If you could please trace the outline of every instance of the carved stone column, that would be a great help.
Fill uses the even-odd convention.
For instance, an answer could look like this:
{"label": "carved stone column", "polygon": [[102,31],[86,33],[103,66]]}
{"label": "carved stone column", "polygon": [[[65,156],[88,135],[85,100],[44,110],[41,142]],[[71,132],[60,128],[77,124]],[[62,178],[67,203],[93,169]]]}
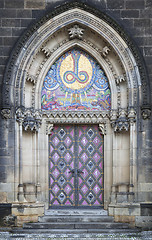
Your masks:
{"label": "carved stone column", "polygon": [[[137,143],[137,135],[136,131],[135,122],[136,112],[133,107],[131,107],[128,112],[128,117],[130,124],[130,181],[129,192],[132,193],[134,192],[134,187],[137,181],[137,177],[136,160]],[[131,195],[132,199],[129,199],[133,201],[133,199],[134,195],[133,194]]]}
{"label": "carved stone column", "polygon": [[23,202],[25,200],[24,197],[23,182],[23,174],[22,170],[23,168],[22,163],[23,165],[22,160],[22,126],[24,118],[24,116],[21,110],[19,109],[17,112],[17,119],[19,127],[19,143],[18,141],[19,147],[19,155],[18,153],[19,159],[19,178],[18,193],[18,200],[19,202]]}

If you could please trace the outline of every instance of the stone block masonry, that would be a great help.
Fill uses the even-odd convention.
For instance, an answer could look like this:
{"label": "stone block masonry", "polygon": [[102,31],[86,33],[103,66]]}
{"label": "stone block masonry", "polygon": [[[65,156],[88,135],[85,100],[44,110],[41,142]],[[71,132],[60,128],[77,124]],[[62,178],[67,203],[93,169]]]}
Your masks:
{"label": "stone block masonry", "polygon": [[[29,26],[39,18],[49,11],[51,11],[60,4],[60,5],[65,3],[65,1],[61,0],[60,1],[50,0],[1,0],[0,3],[0,59],[3,61],[0,61],[0,84],[1,84],[4,71],[6,63],[10,55],[12,49],[16,42],[23,33],[27,28]],[[90,5],[95,8],[108,13],[113,18],[125,29],[127,30],[137,44],[145,59],[149,73],[151,75],[151,68],[152,64],[150,58],[146,58],[147,54],[151,56],[151,50],[147,53],[147,49],[152,46],[152,33],[151,29],[152,23],[152,13],[151,15],[152,4],[151,0],[115,0],[117,1],[109,0],[86,0],[85,3]],[[68,0],[67,3],[73,1]],[[5,57],[5,61],[1,59]],[[79,0],[79,2],[85,2],[80,0]]]}
{"label": "stone block masonry", "polygon": [[[31,82],[34,78],[30,77],[25,87],[21,83],[22,73],[26,75],[28,71],[25,64],[19,65],[14,67],[14,72],[11,70],[15,56],[9,67],[7,74],[13,78],[10,93],[13,93],[14,81],[16,75],[17,81],[15,95],[11,94],[10,101],[11,112],[2,102],[2,97],[3,83],[5,84],[10,78],[5,78],[5,83],[3,81],[4,72],[13,50],[18,40],[22,38],[21,45],[25,47],[20,51],[27,60],[27,63],[32,65],[28,59],[32,59],[25,46],[22,36],[25,31],[35,24],[35,29],[37,29],[36,23],[43,17],[50,13],[58,12],[58,7],[66,3],[71,3],[76,1],[70,0],[0,0],[0,88],[1,92],[0,97],[0,106],[4,111],[0,116],[0,148],[0,202],[5,203],[14,203],[19,199],[22,206],[14,204],[11,212],[16,216],[18,226],[24,222],[35,221],[44,213],[44,208],[43,204],[37,205],[33,203],[41,190],[39,182],[42,181],[39,171],[43,171],[43,177],[46,173],[44,168],[39,169],[41,159],[45,159],[47,166],[48,156],[47,157],[48,149],[43,147],[45,154],[38,153],[39,145],[39,135],[31,133],[22,131],[22,127],[19,122],[15,125],[16,121],[15,116],[15,103],[17,98],[23,97],[19,104],[24,105],[24,94],[20,94],[23,89],[27,92],[33,92],[35,82]],[[112,141],[116,143],[113,147],[113,154],[109,150],[105,152],[110,160],[108,167],[113,165],[110,163],[117,163],[113,168],[113,176],[106,172],[105,176],[117,179],[114,175],[120,175],[123,180],[119,186],[116,181],[111,180],[115,185],[115,190],[113,193],[113,204],[109,210],[109,214],[115,215],[115,221],[121,221],[132,222],[135,226],[136,220],[140,226],[141,218],[141,208],[140,203],[146,202],[152,202],[151,184],[152,174],[151,168],[152,145],[152,128],[150,110],[138,107],[140,104],[137,96],[137,115],[138,123],[135,128],[131,127],[126,135],[115,133],[108,138],[107,145]],[[143,56],[143,62],[145,61],[152,89],[152,0],[76,0],[87,5],[108,15],[117,22],[132,39]],[[132,91],[138,95],[136,91],[136,81],[132,82],[129,91],[127,83],[123,82],[120,88],[122,95],[118,93],[118,98],[123,98],[125,96],[129,104],[124,101],[122,107],[118,99],[119,111],[124,105],[128,111],[134,97],[127,98],[128,92]],[[43,50],[43,45],[38,52],[36,47],[36,53],[37,57],[30,74],[34,72],[36,77],[39,73],[39,69],[43,68],[46,62],[42,60],[46,54]],[[85,33],[86,38],[83,44],[87,44],[87,40],[92,39],[95,41],[103,38],[93,33],[92,27]],[[132,71],[138,72],[138,64],[133,57],[127,62],[127,66],[131,65],[124,78]],[[60,25],[56,25],[59,19],[54,17],[53,20],[49,21],[48,28],[52,29],[51,21],[55,22],[53,27],[56,26],[55,43],[59,32],[65,33],[66,29],[59,31]],[[137,82],[139,93],[140,96],[140,88],[144,92],[143,96],[147,96],[148,88],[144,87],[144,81],[140,87],[139,75],[135,74],[134,78]],[[27,94],[25,100],[27,109],[34,106],[33,95]],[[127,52],[131,53],[130,49],[131,43],[124,44],[124,51],[120,49],[119,54]],[[33,44],[32,55],[35,50],[34,49],[39,40],[35,36],[28,34],[36,40]],[[10,86],[6,84],[6,89],[5,94],[6,100],[5,104],[9,103],[7,96]],[[25,169],[24,175],[28,174],[27,182],[23,180],[21,168]],[[125,37],[124,31],[119,31],[118,25],[116,29],[118,36]],[[111,50],[116,48],[112,44],[108,57],[115,58]],[[130,205],[125,208],[127,202],[138,203],[132,208]],[[47,138],[44,129],[42,129],[45,137],[41,139],[44,145]],[[30,139],[32,148],[28,149],[27,139]],[[42,195],[41,201],[48,200],[48,196]],[[145,207],[142,211],[151,212],[151,208]],[[141,110],[146,117],[143,121],[141,114]],[[107,183],[109,187],[108,191],[111,192],[111,183]],[[33,167],[37,166],[34,171],[29,172],[27,169],[34,169]],[[136,138],[132,136],[138,136],[138,143],[136,147]],[[133,153],[129,152],[133,142]],[[125,182],[127,191],[122,188]],[[138,190],[134,194],[132,187]],[[123,88],[126,89],[126,96],[123,92]],[[113,27],[113,21],[108,24]],[[44,32],[49,35],[49,29]],[[135,50],[132,54],[138,56]],[[26,198],[27,204],[22,204]],[[85,13],[85,17],[88,18],[89,14]],[[39,35],[39,31],[37,31],[34,35]],[[69,38],[68,31],[65,38]],[[120,67],[122,74],[124,69]],[[145,213],[143,213],[143,219],[145,219]],[[25,140],[23,145],[21,139]],[[26,52],[29,58],[25,57]],[[66,6],[62,9],[66,11]],[[81,9],[79,13],[83,15]],[[109,68],[113,68],[112,63]],[[122,148],[127,145],[127,149]],[[120,156],[116,153],[120,151]],[[122,180],[118,176],[118,181]],[[134,181],[137,186],[133,186]],[[133,134],[137,131],[138,135]],[[117,98],[115,94],[113,99]],[[18,61],[22,62],[19,57]],[[94,17],[90,24],[94,21]],[[61,21],[65,28],[65,24]],[[125,115],[129,114],[125,111]],[[122,165],[126,161],[127,164]],[[107,207],[109,203],[107,199]],[[115,169],[119,170],[116,173]],[[46,44],[46,37],[44,42]],[[61,47],[63,43],[61,40]],[[83,24],[83,20],[80,25]],[[53,45],[53,39],[51,44]],[[129,171],[129,165],[131,170]]]}

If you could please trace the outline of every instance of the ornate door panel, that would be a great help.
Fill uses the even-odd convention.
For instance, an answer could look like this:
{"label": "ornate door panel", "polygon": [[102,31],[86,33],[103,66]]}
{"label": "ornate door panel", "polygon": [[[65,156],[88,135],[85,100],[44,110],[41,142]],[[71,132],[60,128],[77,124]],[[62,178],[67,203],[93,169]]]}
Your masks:
{"label": "ornate door panel", "polygon": [[78,160],[79,177],[78,178],[78,206],[103,206],[103,136],[100,135],[97,125],[90,126],[84,125],[86,126],[78,126]]}
{"label": "ornate door panel", "polygon": [[59,126],[55,125],[53,132],[50,136],[49,143],[49,160],[50,164],[49,167],[50,169],[49,180],[50,190],[49,188],[50,207],[75,207],[92,206],[96,207],[103,206],[103,136],[100,135],[97,125],[89,126],[91,125],[65,125]]}

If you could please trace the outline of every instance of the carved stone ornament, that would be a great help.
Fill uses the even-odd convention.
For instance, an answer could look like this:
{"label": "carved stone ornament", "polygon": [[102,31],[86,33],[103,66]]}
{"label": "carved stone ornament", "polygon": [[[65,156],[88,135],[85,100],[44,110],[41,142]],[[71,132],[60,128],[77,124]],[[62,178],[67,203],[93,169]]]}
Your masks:
{"label": "carved stone ornament", "polygon": [[107,128],[106,123],[100,123],[99,126],[99,131],[100,131],[102,135],[106,135],[106,132]]}
{"label": "carved stone ornament", "polygon": [[11,110],[9,109],[2,109],[1,112],[2,118],[5,119],[10,119],[11,117]]}
{"label": "carved stone ornament", "polygon": [[135,117],[136,119],[136,111],[132,106],[128,111],[128,118],[130,122],[130,124],[132,124],[136,121]]}
{"label": "carved stone ornament", "polygon": [[106,45],[102,50],[101,53],[103,57],[105,57],[109,54],[110,50]]}
{"label": "carved stone ornament", "polygon": [[36,80],[36,77],[32,75],[28,74],[27,73],[27,77],[26,80],[35,84]]}
{"label": "carved stone ornament", "polygon": [[34,112],[28,109],[28,110],[23,111],[20,109],[19,108],[16,112],[17,121],[22,125],[24,130],[27,131],[28,129],[32,131],[38,131],[40,127],[42,122],[42,118],[41,114],[37,111]]}
{"label": "carved stone ornament", "polygon": [[113,126],[115,132],[128,131],[130,127],[129,121],[126,119],[119,119],[115,122],[114,122],[112,126]]}
{"label": "carved stone ornament", "polygon": [[94,124],[98,124],[103,122],[105,118],[109,119],[109,111],[105,111],[97,112],[99,111],[86,112],[78,111],[80,112],[70,111],[72,112],[66,111],[45,111],[45,109],[42,113],[43,117],[49,119],[49,122],[54,124],[57,123],[73,123],[77,124],[84,123],[88,124],[90,123]]}
{"label": "carved stone ornament", "polygon": [[69,34],[70,39],[79,38],[77,39],[82,39],[84,33],[84,29],[79,27],[79,25],[74,25],[74,26],[68,29],[69,33]]}
{"label": "carved stone ornament", "polygon": [[112,110],[110,114],[110,118],[111,124],[114,129],[115,132],[128,131],[129,131],[130,127],[130,125],[134,123],[136,121],[135,117],[136,119],[136,112],[134,108],[132,106],[128,111],[125,109],[120,109],[118,114],[116,110]]}
{"label": "carved stone ornament", "polygon": [[46,123],[46,134],[49,135],[52,133],[54,126],[54,124],[48,123]]}
{"label": "carved stone ornament", "polygon": [[119,84],[126,81],[126,76],[124,74],[119,76],[116,78],[116,84]]}
{"label": "carved stone ornament", "polygon": [[141,112],[142,118],[145,119],[143,120],[150,119],[151,113],[151,107],[149,106],[145,106],[141,107]]}

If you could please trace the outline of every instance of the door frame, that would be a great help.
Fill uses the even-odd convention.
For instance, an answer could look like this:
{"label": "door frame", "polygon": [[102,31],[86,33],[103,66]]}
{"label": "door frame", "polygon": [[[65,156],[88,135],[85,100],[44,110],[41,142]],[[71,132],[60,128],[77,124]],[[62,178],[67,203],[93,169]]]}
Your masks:
{"label": "door frame", "polygon": [[[78,121],[64,121],[66,122],[60,121],[55,121],[53,124],[49,116],[49,120],[45,119],[46,134],[44,137],[44,144],[46,147],[45,158],[46,156],[48,160],[49,158],[49,147],[48,149],[49,141],[49,136],[53,130],[54,124],[97,124],[99,128],[99,130],[103,136],[104,146],[104,151],[103,149],[104,155],[103,163],[104,167],[104,185],[103,183],[104,189],[104,199],[103,201],[104,209],[107,209],[110,202],[111,189],[113,180],[113,171],[112,167],[113,163],[113,153],[112,149],[113,145],[113,133],[110,122],[107,116],[104,120],[104,121],[100,119],[100,118],[95,122],[90,121],[90,123],[86,122],[86,118],[82,119],[84,120],[78,123]],[[46,186],[45,195],[45,205],[46,209],[49,209],[49,180],[48,182],[49,176],[49,162],[46,167],[45,174],[46,172],[45,182]],[[42,134],[44,133],[42,130]]]}

